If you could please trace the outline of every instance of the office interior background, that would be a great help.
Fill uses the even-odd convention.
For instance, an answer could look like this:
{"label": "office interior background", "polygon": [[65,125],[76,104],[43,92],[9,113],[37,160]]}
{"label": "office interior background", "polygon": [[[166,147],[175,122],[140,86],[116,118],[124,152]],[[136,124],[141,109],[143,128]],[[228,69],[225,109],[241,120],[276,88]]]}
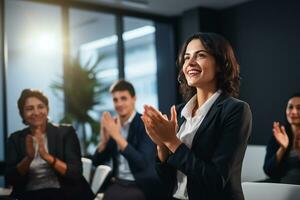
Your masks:
{"label": "office interior background", "polygon": [[[113,111],[113,106],[107,87],[119,78],[124,78],[132,82],[136,89],[137,97],[137,110],[141,113],[143,104],[151,104],[167,114],[171,106],[182,101],[178,91],[176,57],[183,41],[194,32],[218,32],[229,40],[234,49],[241,68],[241,79],[240,98],[250,104],[253,114],[253,129],[249,144],[266,145],[271,134],[273,121],[285,122],[285,108],[288,97],[292,94],[300,91],[299,83],[300,67],[300,25],[300,2],[296,0],[278,1],[264,0],[226,0],[222,1],[214,0],[166,0],[162,1],[148,0],[47,0],[0,0],[0,119],[0,158],[1,166],[5,165],[5,140],[11,133],[24,127],[17,109],[17,100],[23,88],[36,88],[42,90],[50,98],[50,119],[57,123],[63,118],[67,107],[64,93],[51,87],[55,82],[63,83],[67,66],[77,59],[81,66],[88,69],[97,63],[97,72],[94,76],[100,85],[99,103],[89,111],[89,116],[98,121],[103,110]],[[78,127],[79,140],[87,140],[92,137],[92,131],[88,126]],[[95,145],[88,145],[85,153],[93,152]],[[3,169],[1,169],[0,187],[4,185]],[[82,82],[78,81],[78,87]]]}

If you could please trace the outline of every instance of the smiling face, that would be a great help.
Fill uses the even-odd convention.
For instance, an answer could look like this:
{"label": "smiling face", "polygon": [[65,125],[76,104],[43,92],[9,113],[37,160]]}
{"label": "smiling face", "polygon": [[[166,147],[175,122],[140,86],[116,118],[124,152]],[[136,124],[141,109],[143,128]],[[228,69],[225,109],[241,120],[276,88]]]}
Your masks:
{"label": "smiling face", "polygon": [[210,54],[208,52],[204,47],[202,43],[199,39],[194,39],[189,42],[189,43],[186,48],[185,54],[184,55],[183,72],[187,81],[187,84],[190,86],[200,88],[205,88],[209,87],[216,88],[217,83],[216,74],[216,68],[217,70],[215,58]]}
{"label": "smiling face", "polygon": [[135,109],[135,104],[136,100],[135,96],[131,96],[131,94],[126,90],[122,91],[116,91],[112,93],[113,101],[113,102],[115,109],[118,114],[122,119],[126,120],[131,116]]}
{"label": "smiling face", "polygon": [[299,126],[300,126],[300,97],[292,97],[288,102],[288,104],[286,110],[286,114],[288,122],[292,125]]}
{"label": "smiling face", "polygon": [[23,109],[23,118],[24,120],[29,126],[34,127],[45,126],[47,122],[48,110],[48,108],[42,101],[35,97],[30,97],[26,99]]}

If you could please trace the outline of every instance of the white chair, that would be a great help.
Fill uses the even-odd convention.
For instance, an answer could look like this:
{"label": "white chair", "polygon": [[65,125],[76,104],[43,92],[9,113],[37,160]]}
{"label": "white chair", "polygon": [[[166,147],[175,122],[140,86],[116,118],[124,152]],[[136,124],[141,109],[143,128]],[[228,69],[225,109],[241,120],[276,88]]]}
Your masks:
{"label": "white chair", "polygon": [[1,200],[1,196],[9,196],[11,194],[12,190],[12,188],[4,188],[0,187],[0,198]]}
{"label": "white chair", "polygon": [[95,198],[94,200],[102,200],[104,196],[104,193],[98,193]]}
{"label": "white chair", "polygon": [[112,170],[111,167],[104,165],[98,165],[96,169],[94,174],[91,186],[92,190],[94,193],[95,194],[97,193],[104,182],[106,178],[111,171]]}
{"label": "white chair", "polygon": [[300,198],[300,185],[281,184],[275,183],[270,183],[250,182],[244,182],[243,184],[242,182],[243,193],[244,191],[245,200],[299,200]]}
{"label": "white chair", "polygon": [[82,156],[81,161],[82,161],[83,175],[87,181],[89,184],[90,182],[90,180],[92,168],[92,160],[87,158],[83,158]]}
{"label": "white chair", "polygon": [[263,180],[267,178],[263,170],[264,159],[266,152],[266,147],[261,145],[248,145],[246,150],[244,159],[242,167],[241,180],[243,182],[249,182]]}

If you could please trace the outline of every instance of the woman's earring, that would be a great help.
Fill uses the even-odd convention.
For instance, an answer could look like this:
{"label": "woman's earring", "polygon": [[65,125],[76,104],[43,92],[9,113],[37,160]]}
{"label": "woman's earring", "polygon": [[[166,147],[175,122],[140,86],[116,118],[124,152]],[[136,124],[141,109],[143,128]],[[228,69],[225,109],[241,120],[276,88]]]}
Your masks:
{"label": "woman's earring", "polygon": [[229,67],[229,62],[227,60],[225,63],[226,68]]}

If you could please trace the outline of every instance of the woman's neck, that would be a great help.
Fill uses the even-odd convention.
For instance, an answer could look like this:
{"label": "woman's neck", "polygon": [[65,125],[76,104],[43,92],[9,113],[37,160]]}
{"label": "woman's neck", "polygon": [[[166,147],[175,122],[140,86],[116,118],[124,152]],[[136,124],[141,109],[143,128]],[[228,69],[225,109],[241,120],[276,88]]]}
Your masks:
{"label": "woman's neck", "polygon": [[291,128],[294,135],[300,135],[300,124],[298,125],[291,125]]}
{"label": "woman's neck", "polygon": [[195,106],[192,112],[192,116],[194,116],[198,108],[202,106],[217,90],[218,89],[212,88],[209,89],[197,88],[197,100],[195,104]]}
{"label": "woman's neck", "polygon": [[197,106],[198,108],[202,106],[202,105],[218,90],[214,87],[210,88],[197,88]]}

